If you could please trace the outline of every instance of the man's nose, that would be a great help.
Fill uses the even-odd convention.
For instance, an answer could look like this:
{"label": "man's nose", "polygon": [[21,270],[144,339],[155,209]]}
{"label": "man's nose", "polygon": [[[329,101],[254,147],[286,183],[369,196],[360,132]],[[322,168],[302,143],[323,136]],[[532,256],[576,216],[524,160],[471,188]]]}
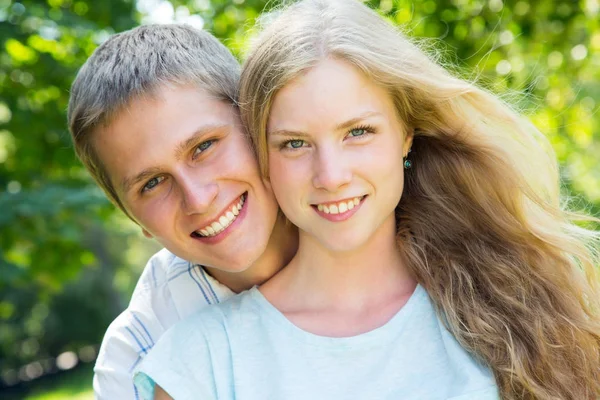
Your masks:
{"label": "man's nose", "polygon": [[193,176],[186,176],[181,178],[180,179],[180,188],[182,195],[182,207],[186,215],[201,214],[206,213],[210,208],[217,196],[218,192],[218,185],[215,179],[208,180],[204,179],[199,179]]}

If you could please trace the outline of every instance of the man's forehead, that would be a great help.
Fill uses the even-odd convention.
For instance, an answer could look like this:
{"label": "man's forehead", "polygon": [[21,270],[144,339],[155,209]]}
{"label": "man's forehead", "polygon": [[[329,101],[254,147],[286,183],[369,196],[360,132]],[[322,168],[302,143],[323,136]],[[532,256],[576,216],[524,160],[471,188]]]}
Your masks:
{"label": "man's forehead", "polygon": [[205,137],[213,133],[229,131],[239,124],[238,109],[235,105],[211,95],[194,87],[183,87],[166,85],[150,94],[134,99],[94,132],[91,144],[96,148],[98,156],[118,191],[123,192],[122,187],[130,188],[132,182],[137,182],[136,176],[146,176],[148,171],[159,168],[165,163],[180,159],[188,149],[199,144]]}

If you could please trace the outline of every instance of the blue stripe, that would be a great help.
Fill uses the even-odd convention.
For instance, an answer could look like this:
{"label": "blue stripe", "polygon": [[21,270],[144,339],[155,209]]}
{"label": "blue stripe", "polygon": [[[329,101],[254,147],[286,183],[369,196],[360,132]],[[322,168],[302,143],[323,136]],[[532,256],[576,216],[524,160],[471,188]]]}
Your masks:
{"label": "blue stripe", "polygon": [[208,305],[212,304],[208,297],[207,296],[199,281],[195,278],[192,272],[194,265],[190,263],[189,266],[188,271],[190,276],[196,283],[198,287],[202,293]]}
{"label": "blue stripe", "polygon": [[175,279],[181,275],[186,273],[189,271],[187,270],[183,270],[179,272],[174,276],[171,276],[168,278],[169,282]]}
{"label": "blue stripe", "polygon": [[140,352],[141,351],[145,354],[147,354],[147,350],[149,350],[143,346],[137,337],[134,333],[129,327],[125,327],[126,331],[127,330],[137,343],[140,348]]}
{"label": "blue stripe", "polygon": [[145,326],[139,318],[134,312],[131,312],[132,315],[141,326],[149,338],[151,342],[152,347],[155,343],[152,337],[149,332]]}
{"label": "blue stripe", "polygon": [[135,399],[138,400],[140,400],[139,394],[136,385],[135,387],[135,383],[133,386],[134,386]]}
{"label": "blue stripe", "polygon": [[130,368],[129,371],[131,373],[143,359],[139,354],[137,359]]}
{"label": "blue stripe", "polygon": [[189,265],[189,263],[182,260],[179,260],[179,262],[177,264],[168,266],[170,271],[172,271],[181,268],[185,270]]}
{"label": "blue stripe", "polygon": [[132,327],[135,328],[136,331],[139,335],[139,337],[143,338],[147,345],[146,349],[148,350],[152,348],[153,346],[148,339],[141,331],[137,325],[136,327],[135,321],[130,320],[132,323]]}
{"label": "blue stripe", "polygon": [[154,287],[157,287],[157,281],[155,273],[155,268],[157,267],[153,264],[152,263],[151,271],[154,284]]}
{"label": "blue stripe", "polygon": [[[199,282],[206,291],[206,289],[205,285],[203,281],[203,276],[201,272],[202,270],[200,266],[200,265],[195,264],[193,267],[194,274]],[[214,293],[208,293],[208,291],[205,292],[212,296],[213,299],[214,297]],[[212,292],[212,291],[209,284],[208,286],[208,290]],[[212,304],[212,300],[211,299],[211,303],[208,304]]]}
{"label": "blue stripe", "polygon": [[202,275],[203,278],[211,292],[215,299],[218,304],[220,301],[218,297],[212,287],[207,278],[207,274],[203,267],[202,266],[198,266]]}

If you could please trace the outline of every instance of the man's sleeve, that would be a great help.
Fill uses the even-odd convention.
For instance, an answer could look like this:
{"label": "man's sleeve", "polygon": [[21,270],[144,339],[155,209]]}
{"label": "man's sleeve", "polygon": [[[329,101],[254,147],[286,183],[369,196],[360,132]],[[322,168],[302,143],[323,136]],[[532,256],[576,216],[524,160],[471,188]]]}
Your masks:
{"label": "man's sleeve", "polygon": [[102,342],[94,370],[93,388],[97,400],[131,400],[140,398],[133,384],[133,371],[152,348],[166,329],[163,325],[153,306],[155,301],[164,302],[166,286],[160,284],[163,280],[161,274],[163,259],[161,251],[149,260],[139,280],[128,308],[113,321],[107,331]]}
{"label": "man's sleeve", "polygon": [[141,361],[145,351],[142,343],[136,343],[141,340],[145,341],[129,327],[129,311],[126,310],[109,326],[102,343],[94,369],[94,379],[93,384],[96,400],[123,399],[139,399],[135,390],[132,379],[133,368]]}

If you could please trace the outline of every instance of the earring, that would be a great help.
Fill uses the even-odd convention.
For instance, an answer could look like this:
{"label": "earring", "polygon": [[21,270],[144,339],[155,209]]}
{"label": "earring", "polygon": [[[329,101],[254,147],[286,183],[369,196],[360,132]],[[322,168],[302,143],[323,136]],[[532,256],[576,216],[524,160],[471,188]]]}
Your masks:
{"label": "earring", "polygon": [[409,149],[406,156],[404,158],[404,168],[406,169],[410,169],[412,166],[412,162],[408,159],[408,155],[411,151],[411,149]]}

